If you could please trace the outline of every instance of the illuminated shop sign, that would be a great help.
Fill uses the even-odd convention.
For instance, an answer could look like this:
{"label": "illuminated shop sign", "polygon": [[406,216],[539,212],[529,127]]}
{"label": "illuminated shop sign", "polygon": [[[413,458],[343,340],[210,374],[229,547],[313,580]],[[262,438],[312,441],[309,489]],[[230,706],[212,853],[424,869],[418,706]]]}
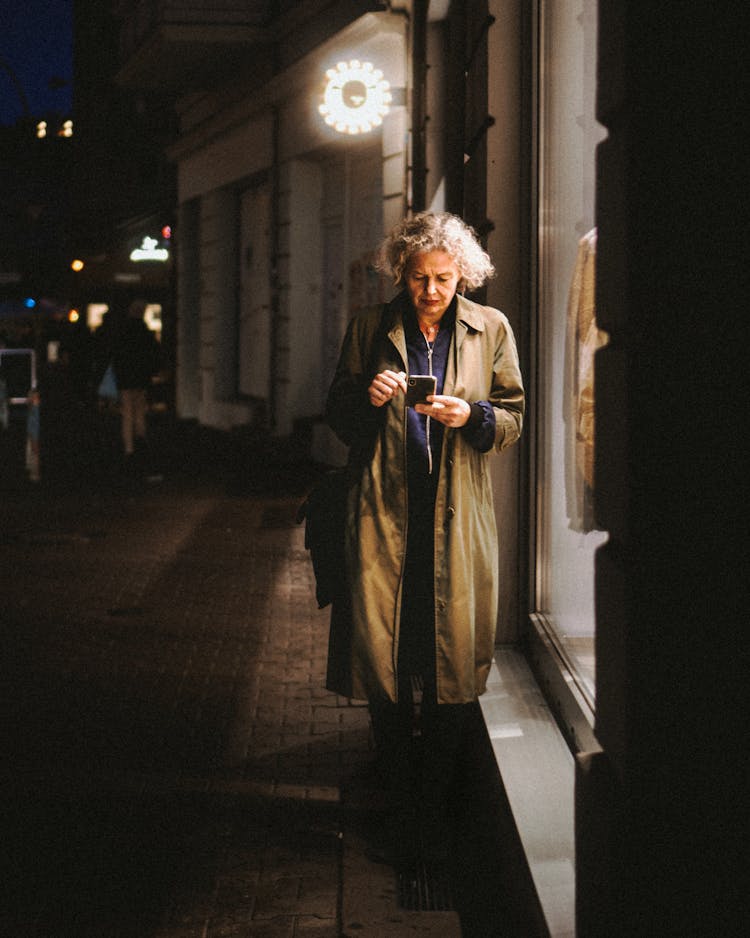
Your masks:
{"label": "illuminated shop sign", "polygon": [[168,249],[158,247],[158,240],[145,235],[143,239],[140,247],[133,250],[130,254],[130,259],[135,262],[146,261],[155,261],[162,262],[167,261],[169,257],[169,253]]}
{"label": "illuminated shop sign", "polygon": [[369,62],[353,60],[347,63],[341,62],[326,72],[327,81],[319,111],[326,123],[340,133],[355,134],[366,133],[382,123],[383,117],[388,113],[391,100],[390,85],[383,77],[383,73]]}

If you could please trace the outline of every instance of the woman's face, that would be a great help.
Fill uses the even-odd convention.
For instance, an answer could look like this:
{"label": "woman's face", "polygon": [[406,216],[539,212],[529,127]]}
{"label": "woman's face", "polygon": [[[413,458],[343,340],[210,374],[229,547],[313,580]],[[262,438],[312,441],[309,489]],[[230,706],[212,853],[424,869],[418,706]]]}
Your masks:
{"label": "woman's face", "polygon": [[408,263],[405,274],[405,282],[406,288],[415,309],[420,316],[434,321],[440,319],[450,304],[457,290],[461,277],[460,271],[450,255],[443,251],[436,250],[415,254]]}

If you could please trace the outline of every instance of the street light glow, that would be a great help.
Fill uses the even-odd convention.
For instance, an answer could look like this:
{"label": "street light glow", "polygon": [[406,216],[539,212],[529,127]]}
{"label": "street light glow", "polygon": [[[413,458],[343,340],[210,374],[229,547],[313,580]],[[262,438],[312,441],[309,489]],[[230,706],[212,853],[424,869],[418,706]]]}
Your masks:
{"label": "street light glow", "polygon": [[[56,131],[56,136],[60,137],[69,138],[73,136],[73,121],[66,118]],[[47,137],[50,130],[49,123],[45,120],[40,120],[36,125],[36,138],[43,139]]]}
{"label": "street light glow", "polygon": [[319,106],[319,111],[326,123],[338,132],[354,135],[368,132],[381,124],[384,116],[388,113],[391,100],[390,85],[383,77],[383,73],[369,62],[361,62],[355,59],[348,62],[341,62],[326,72],[327,81],[322,102]]}

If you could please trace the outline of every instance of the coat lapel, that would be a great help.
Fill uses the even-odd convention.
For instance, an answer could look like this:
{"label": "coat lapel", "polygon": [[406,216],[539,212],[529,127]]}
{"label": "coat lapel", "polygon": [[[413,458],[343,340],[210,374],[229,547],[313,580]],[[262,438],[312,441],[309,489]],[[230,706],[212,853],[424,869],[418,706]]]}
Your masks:
{"label": "coat lapel", "polygon": [[403,322],[404,310],[405,294],[401,293],[386,306],[386,315],[390,317],[390,324],[388,328],[387,335],[397,350],[401,358],[404,368],[406,368],[407,354],[404,324]]}
{"label": "coat lapel", "polygon": [[456,317],[453,342],[449,353],[443,390],[444,394],[461,396],[463,389],[463,383],[460,379],[458,365],[459,353],[465,339],[470,331],[479,332],[484,332],[484,322],[478,313],[476,305],[461,295],[457,295]]}

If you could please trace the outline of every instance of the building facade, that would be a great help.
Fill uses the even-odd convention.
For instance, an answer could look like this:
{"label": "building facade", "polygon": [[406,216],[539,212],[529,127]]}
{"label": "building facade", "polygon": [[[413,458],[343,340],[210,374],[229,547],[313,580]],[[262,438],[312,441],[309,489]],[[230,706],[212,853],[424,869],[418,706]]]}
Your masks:
{"label": "building facade", "polygon": [[[401,2],[140,0],[121,5],[121,85],[141,95],[156,87],[173,98],[180,129],[168,152],[176,168],[176,404],[178,415],[224,430],[260,425],[279,437],[304,439],[315,459],[336,464],[344,455],[321,422],[325,396],[347,320],[358,308],[391,295],[370,264],[379,240],[405,213],[425,208],[458,212],[480,232],[498,271],[480,298],[506,312],[517,335],[530,412],[522,446],[493,460],[499,528],[502,602],[498,622],[498,675],[506,680],[501,649],[518,654],[543,703],[524,723],[489,726],[500,692],[484,712],[498,754],[497,775],[525,859],[513,873],[534,897],[525,935],[733,935],[739,917],[730,817],[738,809],[730,718],[716,731],[710,690],[727,670],[724,625],[737,614],[737,556],[723,536],[738,492],[731,420],[739,390],[738,245],[708,236],[726,230],[730,205],[740,197],[740,175],[730,134],[741,61],[728,14],[684,13],[684,5],[571,0],[405,0]],[[391,84],[391,110],[372,131],[350,136],[328,126],[319,111],[328,70],[352,61],[371,62]],[[512,770],[515,758],[538,767],[514,805]],[[702,788],[723,759],[731,768],[708,810]],[[551,730],[530,756],[524,749],[541,722]],[[726,51],[720,62],[709,54],[708,34]],[[712,463],[724,452],[726,467],[718,480]],[[732,340],[713,340],[719,319]],[[701,643],[718,628],[721,641]]]}

